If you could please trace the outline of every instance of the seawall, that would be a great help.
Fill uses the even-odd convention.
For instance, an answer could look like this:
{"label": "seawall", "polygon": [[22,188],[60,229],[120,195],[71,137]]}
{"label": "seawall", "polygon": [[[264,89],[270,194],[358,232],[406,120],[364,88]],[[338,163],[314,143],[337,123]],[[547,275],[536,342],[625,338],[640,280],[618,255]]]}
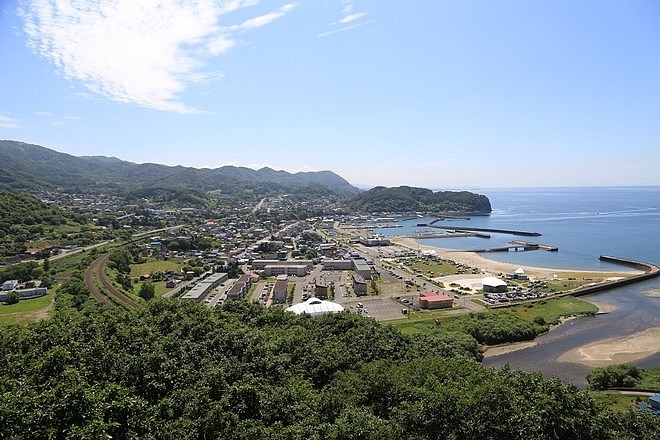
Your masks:
{"label": "seawall", "polygon": [[660,276],[660,267],[650,263],[627,259],[618,257],[604,255],[599,257],[600,260],[632,267],[637,269],[644,270],[643,274],[636,275],[618,280],[610,281],[591,286],[587,286],[579,288],[561,295],[581,296],[599,292],[605,290],[638,282]]}

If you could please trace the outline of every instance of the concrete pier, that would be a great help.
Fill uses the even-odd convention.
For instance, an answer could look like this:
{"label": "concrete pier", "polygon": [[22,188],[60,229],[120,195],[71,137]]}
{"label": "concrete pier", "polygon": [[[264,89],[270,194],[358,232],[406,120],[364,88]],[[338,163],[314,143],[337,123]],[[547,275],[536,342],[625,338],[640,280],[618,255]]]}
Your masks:
{"label": "concrete pier", "polygon": [[441,229],[451,230],[472,231],[509,234],[513,235],[526,236],[541,236],[541,233],[528,231],[514,230],[502,229],[490,228],[468,227],[461,226],[457,228],[458,227],[447,225],[436,225],[436,222],[441,219],[436,219],[425,226]]}

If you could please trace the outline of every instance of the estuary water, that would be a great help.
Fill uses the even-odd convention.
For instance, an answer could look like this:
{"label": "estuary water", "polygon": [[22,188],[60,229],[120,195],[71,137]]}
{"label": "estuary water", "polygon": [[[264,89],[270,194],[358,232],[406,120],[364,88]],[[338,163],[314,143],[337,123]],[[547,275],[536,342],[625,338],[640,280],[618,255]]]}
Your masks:
{"label": "estuary water", "polygon": [[[660,186],[641,187],[512,188],[471,190],[489,197],[493,211],[491,215],[437,222],[441,225],[450,225],[455,228],[476,227],[537,232],[542,235],[537,237],[524,237],[492,233],[490,238],[471,237],[426,239],[420,242],[428,245],[457,250],[471,250],[504,246],[516,239],[557,246],[560,251],[494,252],[484,254],[487,258],[527,266],[537,266],[564,269],[603,270],[613,271],[621,270],[621,266],[599,261],[599,255],[610,255],[648,262],[660,265]],[[629,335],[653,327],[660,327],[660,298],[645,296],[640,292],[660,289],[660,277],[647,281],[622,287],[584,298],[618,307],[613,313],[575,319],[536,339],[538,345],[526,349],[488,358],[483,362],[487,365],[502,365],[508,362],[512,367],[530,371],[537,371],[582,386],[589,368],[578,364],[558,362],[557,358],[566,352],[585,344],[612,337]],[[375,229],[384,235],[400,235],[435,229],[416,225],[432,221],[429,217],[398,222],[402,227]],[[647,367],[660,364],[660,353],[637,362],[639,366]]]}

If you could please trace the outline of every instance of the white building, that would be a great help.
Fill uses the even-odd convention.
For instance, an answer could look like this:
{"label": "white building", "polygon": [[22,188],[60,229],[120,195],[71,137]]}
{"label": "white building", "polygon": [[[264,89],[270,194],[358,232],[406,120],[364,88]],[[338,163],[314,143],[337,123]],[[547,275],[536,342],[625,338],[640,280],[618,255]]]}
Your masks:
{"label": "white building", "polygon": [[287,308],[286,311],[292,312],[298,314],[307,314],[311,316],[321,316],[327,313],[335,313],[343,311],[344,307],[339,304],[329,301],[323,300],[313,297],[302,303],[299,303]]}
{"label": "white building", "polygon": [[484,292],[493,293],[501,293],[507,291],[507,283],[499,278],[493,277],[486,277],[482,279],[482,287]]}
{"label": "white building", "polygon": [[18,280],[6,280],[2,285],[2,291],[9,291],[13,290],[17,287],[19,283]]}

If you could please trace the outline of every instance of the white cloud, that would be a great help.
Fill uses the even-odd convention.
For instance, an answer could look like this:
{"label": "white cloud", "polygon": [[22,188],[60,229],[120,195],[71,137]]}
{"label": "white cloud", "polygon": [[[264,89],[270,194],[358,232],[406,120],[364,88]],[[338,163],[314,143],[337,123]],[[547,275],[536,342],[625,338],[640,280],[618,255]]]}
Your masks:
{"label": "white cloud", "polygon": [[20,126],[17,121],[16,121],[12,118],[0,114],[0,128],[12,129],[15,128],[20,128]]}
{"label": "white cloud", "polygon": [[[342,32],[357,28],[369,23],[368,21],[358,21],[369,15],[365,12],[354,12],[354,7],[353,0],[342,0],[342,18],[336,22],[330,25],[336,28],[317,34],[318,37],[325,37],[340,32]],[[352,24],[345,26],[350,23]]]}
{"label": "white cloud", "polygon": [[344,24],[357,20],[367,15],[367,13],[363,12],[359,12],[361,13],[358,13],[347,15],[340,20],[339,19],[339,23]]}
{"label": "white cloud", "polygon": [[291,3],[285,5],[281,7],[279,11],[266,14],[247,20],[243,23],[242,28],[246,30],[249,29],[261,27],[265,25],[269,24],[278,19],[282,17],[288,12],[296,7],[296,4]]}
{"label": "white cloud", "polygon": [[227,1],[205,0],[29,0],[21,11],[29,44],[40,55],[50,60],[66,78],[79,80],[91,91],[115,101],[130,103],[155,109],[183,113],[198,112],[180,101],[179,95],[191,84],[219,77],[218,73],[203,72],[206,58],[225,53],[238,44],[233,33],[267,25],[282,17],[296,6],[292,3],[286,4],[275,11],[246,20],[239,26],[220,26],[220,19],[231,12],[258,4],[257,0],[233,0]]}
{"label": "white cloud", "polygon": [[319,37],[324,37],[340,32],[342,32],[357,28],[363,26],[368,23],[371,23],[369,22],[361,22],[355,24],[335,29],[324,32],[317,35]]}

